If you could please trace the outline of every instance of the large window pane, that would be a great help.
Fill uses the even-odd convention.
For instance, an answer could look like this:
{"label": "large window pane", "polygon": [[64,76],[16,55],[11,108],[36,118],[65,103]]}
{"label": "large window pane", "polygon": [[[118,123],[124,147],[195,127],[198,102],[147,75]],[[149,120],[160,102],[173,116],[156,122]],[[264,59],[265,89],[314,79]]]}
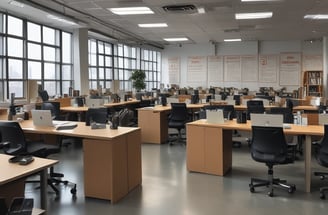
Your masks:
{"label": "large window pane", "polygon": [[41,60],[41,46],[37,44],[29,43],[28,44],[28,58],[30,59]]}
{"label": "large window pane", "polygon": [[8,67],[9,71],[8,76],[9,79],[22,79],[23,77],[23,64],[22,60],[10,59],[8,61]]}
{"label": "large window pane", "polygon": [[8,17],[8,34],[14,35],[17,36],[23,36],[23,22],[22,20],[15,17],[9,16]]}
{"label": "large window pane", "polygon": [[51,28],[43,26],[43,42],[49,44],[55,45],[56,44],[55,41],[56,43],[55,34],[55,30]]}
{"label": "large window pane", "polygon": [[89,79],[97,79],[97,69],[95,68],[90,68],[89,71]]}
{"label": "large window pane", "polygon": [[62,59],[63,63],[71,63],[72,59],[71,61],[71,34],[66,33],[62,33]]}
{"label": "large window pane", "polygon": [[100,79],[104,79],[104,68],[98,68],[99,74],[98,78]]}
{"label": "large window pane", "polygon": [[31,79],[41,79],[42,75],[41,74],[41,62],[35,62],[29,61],[28,64],[28,78]]}
{"label": "large window pane", "polygon": [[54,48],[45,46],[44,49],[44,60],[49,61],[56,61],[56,49]]}
{"label": "large window pane", "polygon": [[44,79],[56,79],[56,67],[54,63],[45,63],[44,66]]}
{"label": "large window pane", "polygon": [[71,65],[64,65],[66,66],[62,66],[62,79],[65,80],[71,80],[72,78],[72,69]]}
{"label": "large window pane", "polygon": [[10,38],[9,36],[8,41],[8,56],[19,57],[23,57],[23,41],[19,39]]}
{"label": "large window pane", "polygon": [[30,41],[41,42],[41,26],[30,22],[28,22],[27,25],[27,39]]}
{"label": "large window pane", "polygon": [[8,82],[9,86],[9,96],[11,93],[15,93],[15,97],[22,98],[24,94],[23,93],[23,82],[21,81],[10,81]]}
{"label": "large window pane", "polygon": [[57,95],[56,88],[56,82],[54,81],[45,81],[44,84],[44,89],[47,90],[47,91],[49,95],[49,96],[53,96]]}

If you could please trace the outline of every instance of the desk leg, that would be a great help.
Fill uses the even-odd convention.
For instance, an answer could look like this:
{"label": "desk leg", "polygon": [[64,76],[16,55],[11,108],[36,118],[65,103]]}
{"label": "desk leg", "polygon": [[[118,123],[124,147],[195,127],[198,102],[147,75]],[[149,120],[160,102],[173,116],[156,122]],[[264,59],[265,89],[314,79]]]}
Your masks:
{"label": "desk leg", "polygon": [[40,194],[41,208],[46,211],[47,209],[47,186],[48,172],[47,168],[43,170],[40,173]]}
{"label": "desk leg", "polygon": [[310,192],[311,190],[311,136],[307,135],[305,141],[305,190],[306,192]]}

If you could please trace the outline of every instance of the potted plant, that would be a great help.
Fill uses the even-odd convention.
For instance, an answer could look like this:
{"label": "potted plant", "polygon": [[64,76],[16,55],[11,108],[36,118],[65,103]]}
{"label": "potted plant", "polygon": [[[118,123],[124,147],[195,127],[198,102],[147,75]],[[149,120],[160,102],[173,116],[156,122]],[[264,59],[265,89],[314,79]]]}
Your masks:
{"label": "potted plant", "polygon": [[131,75],[130,80],[132,80],[132,85],[136,90],[138,92],[141,90],[146,88],[146,85],[145,80],[146,76],[145,71],[141,70],[136,70],[134,71],[133,71]]}

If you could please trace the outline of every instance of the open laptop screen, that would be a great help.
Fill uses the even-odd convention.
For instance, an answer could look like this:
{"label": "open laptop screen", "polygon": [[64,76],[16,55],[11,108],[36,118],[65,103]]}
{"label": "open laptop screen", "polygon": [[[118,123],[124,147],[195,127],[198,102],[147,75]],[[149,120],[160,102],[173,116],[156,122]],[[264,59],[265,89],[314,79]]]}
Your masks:
{"label": "open laptop screen", "polygon": [[252,126],[260,126],[277,127],[283,127],[283,115],[277,114],[253,114],[251,113],[250,117]]}

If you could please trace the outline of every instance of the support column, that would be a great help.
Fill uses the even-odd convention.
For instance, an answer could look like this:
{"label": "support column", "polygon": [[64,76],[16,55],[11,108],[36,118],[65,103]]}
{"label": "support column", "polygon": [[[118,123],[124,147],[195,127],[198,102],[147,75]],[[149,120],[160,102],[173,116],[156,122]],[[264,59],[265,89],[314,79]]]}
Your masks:
{"label": "support column", "polygon": [[80,90],[80,95],[88,95],[89,93],[88,67],[88,29],[86,28],[82,28],[74,30],[73,35],[73,49],[74,57],[73,61],[74,65],[74,72],[73,70],[74,76],[74,84],[73,88],[76,90]]}
{"label": "support column", "polygon": [[328,77],[328,37],[324,36],[326,37],[323,37],[323,90],[323,97],[327,97],[328,95]]}

